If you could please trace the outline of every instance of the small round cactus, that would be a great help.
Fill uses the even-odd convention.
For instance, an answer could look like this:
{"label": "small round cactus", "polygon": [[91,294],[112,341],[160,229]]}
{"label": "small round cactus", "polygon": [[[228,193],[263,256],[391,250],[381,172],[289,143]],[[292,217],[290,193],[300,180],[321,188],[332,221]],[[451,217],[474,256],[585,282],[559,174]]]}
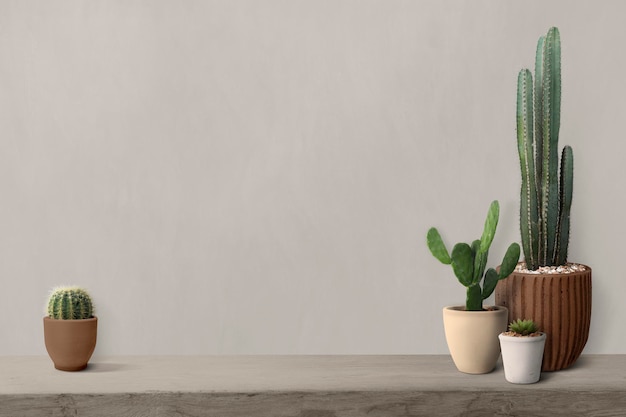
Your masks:
{"label": "small round cactus", "polygon": [[509,329],[510,331],[523,336],[527,336],[537,332],[539,327],[531,320],[524,320],[518,319],[509,324]]}
{"label": "small round cactus", "polygon": [[93,305],[91,297],[86,290],[78,287],[59,287],[54,289],[49,298],[47,309],[49,317],[53,319],[72,320],[88,319],[93,317]]}

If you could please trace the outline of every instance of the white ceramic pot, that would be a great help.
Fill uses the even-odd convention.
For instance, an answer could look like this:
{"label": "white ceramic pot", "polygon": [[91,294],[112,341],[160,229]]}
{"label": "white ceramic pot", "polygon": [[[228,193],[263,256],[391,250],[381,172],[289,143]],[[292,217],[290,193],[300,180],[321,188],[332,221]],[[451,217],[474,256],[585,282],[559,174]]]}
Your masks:
{"label": "white ceramic pot", "polygon": [[507,329],[508,311],[505,307],[497,306],[484,306],[488,310],[480,311],[466,311],[464,306],[452,306],[443,308],[443,319],[446,339],[451,356],[458,370],[470,374],[484,374],[493,370],[500,355],[500,345],[498,341],[498,335]]}
{"label": "white ceramic pot", "polygon": [[518,337],[501,334],[499,336],[501,347],[505,378],[508,382],[518,384],[530,384],[538,382],[540,378],[546,336],[545,332],[540,334],[542,335],[533,337],[530,336]]}

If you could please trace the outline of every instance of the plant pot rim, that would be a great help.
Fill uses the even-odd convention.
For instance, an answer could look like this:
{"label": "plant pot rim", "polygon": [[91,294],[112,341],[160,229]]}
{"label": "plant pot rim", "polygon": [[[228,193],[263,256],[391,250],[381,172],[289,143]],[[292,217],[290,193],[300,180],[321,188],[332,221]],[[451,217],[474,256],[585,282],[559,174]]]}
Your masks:
{"label": "plant pot rim", "polygon": [[531,343],[540,341],[546,339],[546,333],[542,332],[538,332],[541,334],[538,336],[512,336],[501,333],[499,334],[499,338],[516,343]]}
{"label": "plant pot rim", "polygon": [[93,321],[97,321],[97,316],[95,316],[85,319],[55,319],[49,316],[44,316],[44,320],[54,321],[63,322],[80,322]]}
{"label": "plant pot rim", "polygon": [[[577,262],[568,262],[568,264],[574,264],[579,265],[585,267],[585,270],[576,271],[568,272],[554,272],[550,273],[546,272],[538,272],[535,270],[527,272],[514,270],[511,274],[529,276],[553,276],[557,277],[561,276],[576,275],[584,274],[592,271],[592,268],[588,265],[583,263]],[[523,261],[518,263],[518,265],[525,263]],[[499,271],[500,266],[498,266]]]}
{"label": "plant pot rim", "polygon": [[471,311],[465,309],[465,305],[454,305],[452,306],[448,306],[444,307],[444,311],[445,310],[457,313],[462,314],[468,313],[475,314],[490,314],[497,313],[503,311],[508,311],[507,307],[502,306],[492,305],[484,305],[483,308],[489,308],[489,310]]}

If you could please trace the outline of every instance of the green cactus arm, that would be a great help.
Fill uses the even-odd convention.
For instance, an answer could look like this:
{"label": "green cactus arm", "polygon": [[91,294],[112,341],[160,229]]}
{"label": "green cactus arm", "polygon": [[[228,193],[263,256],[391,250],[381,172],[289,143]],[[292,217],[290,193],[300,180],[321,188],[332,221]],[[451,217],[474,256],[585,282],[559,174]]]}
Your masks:
{"label": "green cactus arm", "polygon": [[483,300],[489,297],[495,289],[498,281],[506,278],[512,273],[516,266],[520,255],[520,246],[516,243],[512,243],[508,248],[501,264],[499,273],[494,268],[489,268],[486,273],[483,284],[482,296]]}
{"label": "green cactus arm", "polygon": [[[534,128],[535,154],[536,162],[535,167],[536,171],[534,181],[538,182],[542,175],[543,147],[543,121],[542,117],[543,113],[543,69],[544,61],[543,57],[545,36],[541,36],[537,43],[535,62],[534,98],[530,100],[530,106],[531,115],[534,107],[534,113],[536,116],[534,119]],[[538,202],[541,195],[537,194]],[[537,193],[540,191],[535,187]]]}
{"label": "green cactus arm", "polygon": [[519,244],[515,243],[511,243],[506,252],[502,261],[498,275],[499,279],[503,279],[509,276],[514,270],[519,260],[520,254],[520,248]]}
{"label": "green cactus arm", "polygon": [[495,235],[499,217],[499,202],[495,199],[490,205],[485,222],[483,232],[480,241],[480,252],[488,252],[492,242]]}
{"label": "green cactus arm", "polygon": [[481,295],[482,300],[486,299],[492,294],[496,287],[498,280],[501,279],[495,269],[489,268],[486,273],[483,283],[483,287]]}
{"label": "green cactus arm", "polygon": [[480,249],[481,241],[477,239],[478,240],[473,241],[471,246],[474,258],[474,267],[472,280],[472,284],[478,284],[482,278],[485,270],[489,252],[481,252]]}
{"label": "green cactus arm", "polygon": [[478,284],[482,278],[484,273],[488,257],[489,250],[495,235],[499,217],[499,202],[495,200],[490,204],[480,240],[474,241],[472,247],[474,254],[474,270],[472,282],[474,284]]}
{"label": "green cactus arm", "polygon": [[559,223],[558,226],[558,238],[555,256],[557,265],[563,265],[567,262],[569,238],[570,226],[570,213],[572,201],[573,187],[573,149],[569,146],[565,146],[562,151],[561,164],[560,191]]}
{"label": "green cactus arm", "polygon": [[533,142],[533,121],[532,76],[529,70],[525,69],[520,71],[518,76],[517,99],[517,134],[518,150],[522,180],[520,204],[520,227],[522,243],[526,262],[529,269],[535,269],[539,266],[537,256],[538,252],[539,230],[539,215],[534,157]]}
{"label": "green cactus arm", "polygon": [[466,311],[479,311],[483,310],[482,303],[483,299],[481,289],[479,285],[472,285],[467,288],[466,295]]}
{"label": "green cactus arm", "polygon": [[[549,124],[544,123],[544,127],[550,128],[544,133],[549,136],[551,141],[558,141],[560,126],[561,92],[561,50],[560,33],[556,27],[551,27],[547,33],[544,48],[545,61],[544,66],[546,72],[548,72],[549,76],[544,74],[544,93],[549,92],[550,97],[544,101],[544,106],[543,111],[544,115],[549,114]],[[550,104],[546,109],[546,103]]]}
{"label": "green cactus arm", "polygon": [[543,145],[543,164],[541,182],[542,199],[541,203],[542,233],[541,254],[539,261],[541,265],[552,265],[555,261],[552,256],[556,245],[559,203],[558,202],[558,138],[560,122],[561,83],[560,74],[560,42],[559,33],[556,28],[551,28],[546,36],[543,55],[543,115],[542,113],[544,138]]}
{"label": "green cactus arm", "polygon": [[461,284],[467,287],[472,285],[473,272],[474,256],[471,247],[465,243],[457,243],[453,248],[451,255],[451,264],[455,275]]}
{"label": "green cactus arm", "polygon": [[444,264],[448,265],[451,263],[451,259],[446,247],[438,231],[434,226],[428,230],[427,235],[427,244],[430,251],[434,257]]}

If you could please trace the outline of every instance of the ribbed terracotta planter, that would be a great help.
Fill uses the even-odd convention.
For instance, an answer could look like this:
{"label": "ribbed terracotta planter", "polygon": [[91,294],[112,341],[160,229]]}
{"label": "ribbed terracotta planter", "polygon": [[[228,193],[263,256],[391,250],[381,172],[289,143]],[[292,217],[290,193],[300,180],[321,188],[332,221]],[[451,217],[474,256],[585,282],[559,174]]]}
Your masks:
{"label": "ribbed terracotta planter", "polygon": [[67,371],[78,371],[85,369],[95,349],[97,336],[97,318],[95,317],[89,319],[75,320],[59,320],[48,317],[44,317],[44,335],[45,345],[49,355],[53,362],[56,369]]}
{"label": "ribbed terracotta planter", "polygon": [[507,307],[509,311],[509,322],[518,319],[531,319],[537,323],[540,329],[547,334],[542,367],[542,371],[555,371],[567,368],[575,362],[582,352],[588,339],[591,315],[592,291],[592,272],[590,267],[584,271],[562,274],[535,274],[514,272],[508,278],[499,281],[495,291],[495,304]]}

